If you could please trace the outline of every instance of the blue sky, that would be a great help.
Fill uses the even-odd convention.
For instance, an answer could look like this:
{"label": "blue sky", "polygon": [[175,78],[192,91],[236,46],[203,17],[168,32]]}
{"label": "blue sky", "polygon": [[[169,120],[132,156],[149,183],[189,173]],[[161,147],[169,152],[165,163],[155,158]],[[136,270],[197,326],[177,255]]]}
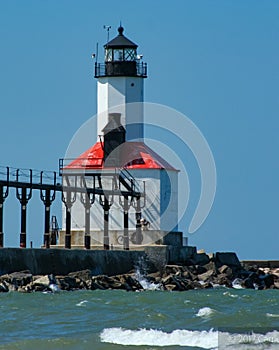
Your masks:
{"label": "blue sky", "polygon": [[[120,19],[125,29],[125,34],[139,45],[139,49],[148,65],[148,77],[145,81],[145,101],[163,104],[174,108],[188,116],[204,134],[214,155],[218,178],[216,197],[211,213],[201,228],[189,237],[189,243],[209,251],[236,251],[241,259],[278,259],[278,210],[278,154],[279,142],[278,134],[279,36],[279,1],[236,0],[232,1],[194,1],[174,0],[170,2],[142,1],[138,3],[127,1],[78,1],[64,0],[34,1],[2,1],[0,3],[0,36],[1,48],[0,63],[1,75],[0,84],[1,152],[0,165],[18,167],[57,170],[59,158],[64,156],[67,147],[75,131],[96,112],[96,82],[93,76],[93,64],[90,53],[95,52],[96,41],[101,48],[107,39],[103,24],[112,25],[111,37],[115,35]],[[10,246],[18,245],[20,228],[19,204],[12,190],[5,207],[5,243]],[[43,230],[43,207],[36,193],[28,206],[28,241],[33,240],[37,246],[41,243]],[[199,189],[197,185],[180,228],[187,228],[197,202]],[[189,177],[195,187],[196,172],[191,173],[191,161],[189,160]],[[56,203],[53,208],[54,212],[59,213],[60,204]]]}

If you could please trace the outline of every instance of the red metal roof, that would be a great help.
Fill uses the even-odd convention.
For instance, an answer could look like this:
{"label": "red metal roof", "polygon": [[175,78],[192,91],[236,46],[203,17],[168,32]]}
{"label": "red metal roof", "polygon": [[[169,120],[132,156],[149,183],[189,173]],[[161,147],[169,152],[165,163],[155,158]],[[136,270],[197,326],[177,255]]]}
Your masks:
{"label": "red metal roof", "polygon": [[[122,154],[122,163],[124,168],[131,169],[158,169],[177,170],[172,166],[149,147],[142,142],[125,142],[122,146],[121,152]],[[83,153],[77,158],[69,163],[64,169],[104,169],[103,158],[103,150],[101,142],[97,142],[91,147]]]}

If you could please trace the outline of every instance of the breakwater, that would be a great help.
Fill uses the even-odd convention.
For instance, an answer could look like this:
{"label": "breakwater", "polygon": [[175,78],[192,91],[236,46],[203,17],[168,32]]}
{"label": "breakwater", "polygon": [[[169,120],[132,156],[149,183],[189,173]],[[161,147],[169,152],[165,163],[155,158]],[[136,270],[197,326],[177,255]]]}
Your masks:
{"label": "breakwater", "polygon": [[[11,265],[10,269],[14,271],[16,266],[18,272],[0,274],[0,292],[18,291],[23,292],[73,290],[120,289],[128,291],[138,291],[146,289],[147,284],[154,289],[172,291],[187,291],[193,289],[208,289],[220,286],[238,289],[279,289],[279,268],[265,268],[255,265],[241,264],[235,253],[214,253],[211,259],[204,253],[201,258],[198,253],[190,257],[180,264],[169,264],[168,260],[170,256],[168,246],[153,246],[141,251],[93,251],[71,250],[46,250],[40,249],[21,250],[15,249],[11,250],[5,249],[5,253],[11,261],[16,258],[19,265]],[[42,265],[38,267],[38,257]],[[88,267],[80,271],[78,267]],[[3,259],[3,249],[0,255]],[[25,270],[29,266],[32,270]]]}

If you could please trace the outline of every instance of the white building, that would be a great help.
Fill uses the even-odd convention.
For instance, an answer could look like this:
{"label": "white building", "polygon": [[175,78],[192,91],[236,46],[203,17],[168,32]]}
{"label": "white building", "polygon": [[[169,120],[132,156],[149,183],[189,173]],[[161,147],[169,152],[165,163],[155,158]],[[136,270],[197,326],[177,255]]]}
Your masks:
{"label": "white building", "polygon": [[[112,186],[111,181],[102,174],[120,172],[122,168],[129,179],[134,178],[135,188],[142,192],[145,187],[145,197],[139,201],[142,207],[140,216],[148,222],[147,226],[143,225],[142,240],[135,242],[136,218],[136,201],[134,200],[127,213],[128,221],[125,225],[130,237],[130,248],[134,243],[151,244],[161,239],[169,232],[176,232],[178,220],[178,171],[174,168],[144,143],[144,117],[143,112],[144,80],[147,76],[147,66],[137,54],[137,45],[123,35],[123,27],[119,26],[118,35],[104,46],[105,50],[105,58],[104,63],[95,62],[95,78],[97,78],[97,128],[96,143],[77,158],[63,167],[63,180],[65,185],[65,176],[74,173],[89,176],[93,174],[101,174],[103,181],[103,186]],[[124,212],[122,196],[115,195],[108,212],[104,220],[104,211],[108,211],[100,204],[98,194],[95,198],[95,201],[87,212],[89,223],[85,218],[85,207],[78,193],[76,200],[68,211],[68,235],[69,237],[69,226],[71,233],[70,244],[78,246],[90,246],[105,245],[107,250],[110,245],[117,246],[123,241],[124,223]],[[66,218],[67,214],[63,207],[63,226],[59,243],[65,245]],[[104,238],[104,231],[108,228],[108,237]]]}

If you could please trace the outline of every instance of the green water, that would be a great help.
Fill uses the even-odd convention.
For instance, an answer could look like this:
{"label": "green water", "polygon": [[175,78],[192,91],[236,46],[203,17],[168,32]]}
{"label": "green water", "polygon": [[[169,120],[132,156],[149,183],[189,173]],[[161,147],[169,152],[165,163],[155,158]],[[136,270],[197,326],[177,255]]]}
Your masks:
{"label": "green water", "polygon": [[[0,294],[0,308],[1,312],[0,329],[0,349],[56,349],[193,349],[217,349],[219,344],[219,349],[279,349],[279,290],[258,291],[252,290],[238,290],[221,288],[213,290],[198,290],[183,292],[146,291],[137,293],[121,291],[89,291],[63,292],[55,294],[45,294],[41,293],[23,294],[15,292]],[[248,338],[244,339],[244,335],[253,330],[255,334],[254,339]],[[258,339],[261,335],[265,335],[265,339]],[[192,344],[197,340],[199,347]],[[230,348],[230,341],[234,344]]]}

